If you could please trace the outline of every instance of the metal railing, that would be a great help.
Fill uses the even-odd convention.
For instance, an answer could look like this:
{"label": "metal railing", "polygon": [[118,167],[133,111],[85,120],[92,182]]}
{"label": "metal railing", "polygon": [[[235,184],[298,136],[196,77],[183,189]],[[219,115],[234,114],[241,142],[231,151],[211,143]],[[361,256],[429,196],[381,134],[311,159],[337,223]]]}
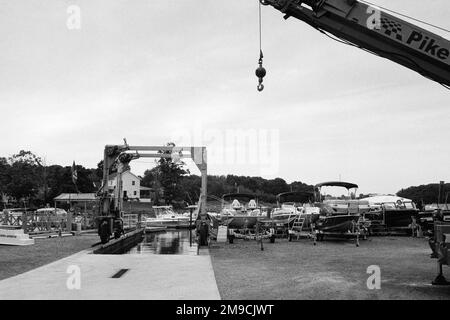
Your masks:
{"label": "metal railing", "polygon": [[63,231],[68,232],[72,231],[72,223],[79,224],[82,230],[91,229],[95,228],[95,217],[93,213],[86,212],[84,213],[74,215],[70,212],[66,214],[57,214],[50,212],[41,212],[31,211],[19,213],[10,213],[6,210],[0,213],[0,225],[20,228],[24,229],[26,233],[44,232],[53,231]]}
{"label": "metal railing", "polygon": [[123,214],[122,220],[123,218],[123,223],[124,229],[129,229],[136,228],[141,225],[140,224],[142,215],[140,213],[138,214]]}

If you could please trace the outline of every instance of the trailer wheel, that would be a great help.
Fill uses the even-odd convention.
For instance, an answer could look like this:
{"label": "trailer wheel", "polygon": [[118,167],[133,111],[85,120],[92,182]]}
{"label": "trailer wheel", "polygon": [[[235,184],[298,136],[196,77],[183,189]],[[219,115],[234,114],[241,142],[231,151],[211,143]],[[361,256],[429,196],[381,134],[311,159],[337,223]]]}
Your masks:
{"label": "trailer wheel", "polygon": [[230,244],[233,244],[234,240],[234,235],[229,235],[228,239]]}
{"label": "trailer wheel", "polygon": [[207,239],[206,235],[202,232],[200,232],[199,239],[200,246],[202,246],[206,244],[207,243]]}
{"label": "trailer wheel", "polygon": [[199,245],[202,246],[207,246],[208,244],[208,239],[209,229],[207,224],[206,223],[202,223],[200,227],[199,234]]}

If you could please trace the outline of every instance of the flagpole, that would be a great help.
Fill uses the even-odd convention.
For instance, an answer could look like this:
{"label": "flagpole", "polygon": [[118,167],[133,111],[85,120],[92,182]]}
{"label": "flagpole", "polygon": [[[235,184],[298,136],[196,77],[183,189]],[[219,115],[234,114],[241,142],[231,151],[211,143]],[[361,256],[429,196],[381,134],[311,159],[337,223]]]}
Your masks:
{"label": "flagpole", "polygon": [[71,169],[72,173],[72,182],[74,183],[76,192],[78,195],[79,191],[76,183],[77,181],[77,177],[78,179],[77,172],[75,162],[76,161],[73,161],[72,170]]}

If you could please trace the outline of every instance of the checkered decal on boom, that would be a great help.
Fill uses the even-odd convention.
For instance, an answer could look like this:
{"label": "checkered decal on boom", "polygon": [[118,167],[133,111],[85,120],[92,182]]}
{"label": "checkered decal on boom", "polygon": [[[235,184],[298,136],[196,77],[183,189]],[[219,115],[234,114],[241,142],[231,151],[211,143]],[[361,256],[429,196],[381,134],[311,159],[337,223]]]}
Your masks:
{"label": "checkered decal on boom", "polygon": [[381,21],[381,25],[382,29],[386,35],[393,37],[400,41],[403,41],[402,34],[402,26],[400,23],[392,21],[382,16]]}

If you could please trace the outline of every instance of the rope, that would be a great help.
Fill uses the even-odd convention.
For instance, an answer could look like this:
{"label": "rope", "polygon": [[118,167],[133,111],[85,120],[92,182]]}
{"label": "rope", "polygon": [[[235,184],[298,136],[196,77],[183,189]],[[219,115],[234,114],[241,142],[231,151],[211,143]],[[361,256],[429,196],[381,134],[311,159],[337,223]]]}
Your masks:
{"label": "rope", "polygon": [[260,1],[258,0],[259,8],[259,44],[260,54],[260,58],[261,60],[263,56],[262,49],[262,13],[261,8],[262,6]]}
{"label": "rope", "polygon": [[266,71],[263,67],[263,62],[262,41],[262,17],[261,2],[258,0],[258,4],[259,24],[259,46],[260,54],[258,62],[259,66],[256,70],[255,73],[258,78],[259,83],[257,87],[258,91],[260,91],[260,92],[264,89],[263,80],[264,76],[266,75]]}

